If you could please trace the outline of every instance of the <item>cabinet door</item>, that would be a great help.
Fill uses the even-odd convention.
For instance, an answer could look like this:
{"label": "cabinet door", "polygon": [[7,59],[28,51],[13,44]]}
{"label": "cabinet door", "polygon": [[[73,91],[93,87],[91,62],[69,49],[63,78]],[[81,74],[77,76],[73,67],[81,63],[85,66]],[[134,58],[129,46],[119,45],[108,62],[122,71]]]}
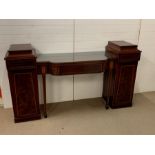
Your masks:
{"label": "cabinet door", "polygon": [[36,117],[40,115],[39,105],[38,96],[38,90],[36,72],[35,70],[25,70],[19,71],[9,72],[10,85],[14,111],[15,117],[15,121],[19,119],[29,119],[34,117],[35,115]]}
{"label": "cabinet door", "polygon": [[137,65],[132,64],[130,65],[118,65],[116,78],[115,83],[116,87],[115,91],[114,106],[123,107],[127,106],[131,106],[132,104],[132,99],[133,95],[134,85],[135,80],[136,72]]}

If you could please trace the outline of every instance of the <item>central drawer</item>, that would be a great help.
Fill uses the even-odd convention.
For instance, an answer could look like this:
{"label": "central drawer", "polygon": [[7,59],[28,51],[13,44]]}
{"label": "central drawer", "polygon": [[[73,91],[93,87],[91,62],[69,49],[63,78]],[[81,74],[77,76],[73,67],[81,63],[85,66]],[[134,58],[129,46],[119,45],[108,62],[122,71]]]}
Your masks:
{"label": "central drawer", "polygon": [[65,75],[80,74],[97,73],[103,72],[105,68],[105,62],[103,61],[93,61],[89,62],[89,61],[87,62],[75,62],[65,63],[55,64],[51,64],[49,70],[51,74],[56,75]]}

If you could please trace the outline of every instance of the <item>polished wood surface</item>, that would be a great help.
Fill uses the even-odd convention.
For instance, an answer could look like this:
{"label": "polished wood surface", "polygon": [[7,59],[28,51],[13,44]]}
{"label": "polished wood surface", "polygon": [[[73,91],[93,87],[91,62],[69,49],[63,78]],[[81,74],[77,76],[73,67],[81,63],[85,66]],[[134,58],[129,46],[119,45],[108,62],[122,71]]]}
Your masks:
{"label": "polished wood surface", "polygon": [[[107,66],[107,57],[105,56],[105,52],[95,51],[97,52],[90,52],[72,53],[51,54],[39,54],[37,60],[37,66],[38,74],[41,74],[42,76],[43,93],[44,99],[44,115],[45,119],[47,117],[46,106],[46,81],[45,83],[46,78],[46,74],[59,75],[69,75],[95,73],[99,73],[104,72],[104,71]],[[107,103],[106,106],[107,107],[108,107]]]}
{"label": "polished wood surface", "polygon": [[[124,41],[120,42],[121,41],[116,41],[112,42],[108,42],[108,44],[106,47],[106,53],[105,53],[108,58],[108,62],[109,61],[113,62],[113,69],[107,69],[105,73],[104,80],[103,97],[104,97],[106,101],[108,101],[111,108],[118,108],[123,107],[132,106],[132,101],[134,89],[134,85],[136,76],[136,73],[138,62],[140,59],[141,51],[137,50],[137,45],[133,45]],[[112,87],[109,87],[105,84],[109,82],[111,86]],[[113,75],[110,78],[109,75]]]}
{"label": "polished wood surface", "polygon": [[130,106],[132,105],[133,92],[138,62],[140,59],[141,51],[138,50],[136,45],[123,41],[109,41],[105,51],[84,52],[78,53],[44,54],[35,54],[35,50],[29,44],[12,45],[5,58],[7,66],[9,79],[14,111],[15,117],[15,122],[36,119],[40,118],[39,104],[38,93],[38,85],[37,74],[41,74],[42,76],[43,91],[44,103],[44,117],[47,117],[46,104],[46,74],[59,75],[74,75],[78,74],[99,73],[104,72],[103,93],[102,97],[105,99],[106,103],[105,107],[108,108],[120,108]]}
{"label": "polished wood surface", "polygon": [[60,63],[72,62],[89,61],[94,61],[105,60],[108,58],[105,55],[105,51],[93,51],[88,52],[84,52],[68,53],[58,53],[42,54],[37,54],[37,62],[43,62]]}
{"label": "polished wood surface", "polygon": [[42,54],[38,55],[37,62],[38,70],[38,74],[41,74],[41,69],[43,65],[45,66],[48,74],[59,75],[64,75],[79,74],[98,73],[103,72],[105,69],[106,65],[106,61],[107,59],[104,52],[82,52],[80,53],[74,53],[52,54]]}
{"label": "polished wood surface", "polygon": [[46,78],[47,70],[46,65],[42,65],[41,68],[42,79],[43,89],[43,93],[44,105],[43,103],[44,107],[44,117],[46,118],[47,117],[46,104]]}
{"label": "polished wood surface", "polygon": [[0,87],[0,99],[2,96],[2,92]]}
{"label": "polished wood surface", "polygon": [[38,88],[37,71],[36,58],[35,51],[31,51],[33,50],[31,46],[32,45],[26,44],[23,49],[23,45],[12,45],[7,53],[5,58],[7,67],[9,80],[11,93],[13,106],[14,112],[14,118],[15,122],[19,122],[37,119],[41,119],[39,104]]}

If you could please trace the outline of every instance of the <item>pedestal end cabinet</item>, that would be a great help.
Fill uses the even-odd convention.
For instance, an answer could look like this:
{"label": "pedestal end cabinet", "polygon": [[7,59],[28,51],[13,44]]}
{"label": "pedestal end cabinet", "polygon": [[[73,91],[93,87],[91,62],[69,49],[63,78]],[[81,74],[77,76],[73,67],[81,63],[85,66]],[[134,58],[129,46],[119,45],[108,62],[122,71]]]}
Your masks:
{"label": "pedestal end cabinet", "polygon": [[5,58],[7,67],[9,80],[11,93],[13,105],[14,115],[15,122],[28,121],[28,120],[39,119],[41,118],[39,105],[38,88],[37,71],[36,56],[35,51],[30,44],[14,44],[16,45],[11,45],[10,48],[7,53]]}
{"label": "pedestal end cabinet", "polygon": [[134,89],[135,80],[137,67],[138,62],[140,59],[141,51],[138,50],[136,45],[123,41],[109,41],[107,46],[106,47],[105,55],[108,57],[108,66],[105,72],[104,77],[103,97],[108,103],[109,104],[111,108],[116,108],[127,107],[132,105],[132,101]]}

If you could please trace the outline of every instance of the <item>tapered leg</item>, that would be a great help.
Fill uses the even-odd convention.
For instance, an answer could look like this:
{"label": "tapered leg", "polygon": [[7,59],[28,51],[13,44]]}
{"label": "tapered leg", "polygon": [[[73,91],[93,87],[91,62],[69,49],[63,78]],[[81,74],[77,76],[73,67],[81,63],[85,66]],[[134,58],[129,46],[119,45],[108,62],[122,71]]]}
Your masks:
{"label": "tapered leg", "polygon": [[47,118],[47,114],[46,105],[46,66],[42,66],[41,70],[42,69],[41,71],[42,75],[43,90],[43,94],[44,104],[44,117]]}
{"label": "tapered leg", "polygon": [[105,108],[108,109],[112,101],[113,91],[113,82],[114,66],[114,61],[110,59],[107,60],[106,69],[104,73],[103,84],[103,92],[102,97],[104,98],[105,102]]}
{"label": "tapered leg", "polygon": [[113,85],[112,87],[113,75],[113,61],[109,59],[107,63],[107,80],[105,80],[103,81],[108,83],[106,85],[107,89],[106,87],[107,90],[105,91],[107,91],[105,108],[108,109],[110,104],[110,96],[111,98],[113,91],[113,87],[112,89]]}

